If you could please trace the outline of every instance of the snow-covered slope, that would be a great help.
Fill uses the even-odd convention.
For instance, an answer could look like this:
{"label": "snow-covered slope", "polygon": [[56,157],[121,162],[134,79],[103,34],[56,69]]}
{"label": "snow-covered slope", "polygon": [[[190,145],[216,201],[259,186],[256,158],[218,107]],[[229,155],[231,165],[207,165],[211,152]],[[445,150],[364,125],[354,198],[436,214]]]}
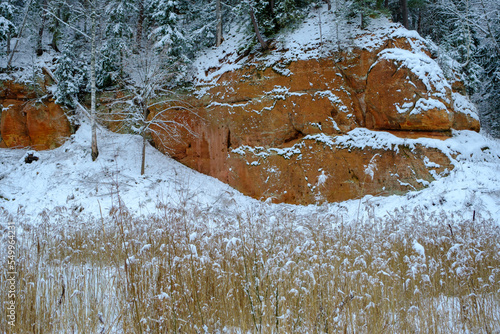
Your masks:
{"label": "snow-covered slope", "polygon": [[[118,194],[129,210],[139,215],[155,212],[157,205],[168,203],[175,205],[181,205],[186,202],[194,204],[201,209],[214,208],[218,206],[229,207],[237,204],[254,202],[217,180],[196,172],[165,156],[150,146],[147,147],[146,172],[144,176],[140,175],[142,137],[116,134],[103,129],[99,131],[98,140],[100,155],[94,163],[90,156],[90,126],[84,123],[79,129],[63,146],[51,151],[39,151],[0,149],[0,206],[12,213],[19,211],[24,215],[35,216],[44,210],[69,210],[80,214],[107,215],[114,205],[118,205]],[[33,153],[40,159],[29,164],[23,161],[28,153]]]}
{"label": "snow-covered slope", "polygon": [[[354,48],[369,50],[380,48],[389,39],[406,38],[412,40],[412,49],[422,52],[428,42],[415,31],[406,30],[400,23],[394,23],[382,16],[375,19],[371,19],[369,29],[361,29],[358,22],[351,22],[341,19],[332,11],[327,9],[326,4],[310,12],[303,22],[293,29],[282,31],[271,41],[272,52],[261,52],[256,44],[252,50],[248,50],[249,41],[254,37],[241,32],[237,29],[233,29],[224,39],[223,47],[214,47],[201,52],[193,63],[195,70],[194,76],[201,84],[212,83],[224,73],[249,65],[255,64],[266,67],[271,67],[278,72],[286,75],[286,69],[282,69],[283,65],[295,61],[302,60],[317,59],[331,55],[339,50],[348,51]],[[247,50],[251,56],[243,56]]]}
{"label": "snow-covered slope", "polygon": [[[358,147],[420,143],[432,147],[438,147],[450,156],[455,167],[447,177],[436,175],[437,180],[421,191],[415,191],[402,196],[378,197],[370,196],[345,202],[305,206],[263,203],[245,196],[215,179],[187,168],[148,146],[146,175],[140,176],[141,137],[115,134],[102,129],[99,134],[100,157],[93,163],[90,158],[90,128],[84,122],[79,130],[62,146],[52,151],[34,152],[40,159],[30,164],[23,162],[28,150],[0,149],[0,208],[11,214],[19,214],[34,222],[39,221],[39,214],[44,211],[83,215],[107,215],[118,202],[118,196],[134,215],[154,214],[163,205],[222,211],[232,215],[256,206],[263,207],[271,212],[286,208],[305,215],[314,213],[342,217],[343,221],[379,218],[399,212],[410,212],[420,207],[429,218],[442,211],[471,218],[473,213],[500,222],[500,141],[469,131],[455,131],[453,137],[444,141],[436,139],[406,140],[381,132],[357,129],[336,138],[346,144]],[[285,32],[276,38],[273,47],[279,51],[272,56],[253,50],[252,55],[257,62],[265,62],[266,66],[279,66],[280,62],[315,58],[336,50],[340,46],[344,48],[356,47],[369,49],[378,47],[382,39],[373,36],[409,37],[414,44],[413,49],[417,50],[427,42],[419,36],[383,18],[371,20],[370,31],[356,29],[354,25],[340,21],[324,6],[310,14],[296,30]],[[251,61],[248,57],[237,62],[240,55],[234,50],[241,50],[248,38],[244,34],[234,33],[225,37],[224,47],[209,49],[193,62],[198,71],[194,74],[201,84],[213,83],[222,73],[238,68]],[[371,166],[366,166],[369,175]]]}
{"label": "snow-covered slope", "polygon": [[[206,210],[217,210],[232,215],[257,207],[274,212],[285,208],[304,215],[335,215],[346,221],[380,218],[390,215],[413,212],[417,208],[430,217],[436,217],[441,211],[470,219],[474,214],[500,222],[500,141],[469,131],[455,132],[452,138],[443,141],[435,139],[423,139],[424,144],[438,146],[452,156],[455,167],[447,177],[440,177],[426,189],[401,196],[380,197],[366,196],[361,199],[338,203],[304,206],[263,203],[245,196],[217,180],[194,171],[163,155],[152,147],[148,147],[146,172],[144,176],[140,176],[140,152],[141,138],[133,135],[121,135],[101,130],[99,136],[100,157],[93,163],[90,157],[90,127],[84,123],[77,132],[63,146],[51,151],[34,152],[40,159],[30,164],[23,162],[28,150],[0,149],[0,208],[13,215],[17,214],[35,223],[41,219],[39,214],[44,211],[48,213],[101,216],[106,215],[118,204],[118,193],[125,206],[135,215],[147,215],[157,213],[161,205]],[[377,138],[372,131],[359,131],[355,130],[343,138],[348,145],[377,146]],[[385,143],[392,140],[398,145],[402,139],[377,131]]]}

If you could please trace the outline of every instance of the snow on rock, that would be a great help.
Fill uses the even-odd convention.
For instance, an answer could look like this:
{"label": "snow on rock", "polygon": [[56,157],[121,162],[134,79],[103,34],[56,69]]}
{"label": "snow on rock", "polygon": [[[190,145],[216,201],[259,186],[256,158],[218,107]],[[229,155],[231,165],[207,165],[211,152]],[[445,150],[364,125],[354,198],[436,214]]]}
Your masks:
{"label": "snow on rock", "polygon": [[[197,136],[188,133],[177,143],[169,142],[168,135],[159,133],[154,139],[157,146],[185,165],[212,176],[255,198],[297,204],[315,203],[319,200],[338,201],[362,197],[367,194],[380,195],[400,194],[425,187],[454,168],[453,154],[438,141],[426,142],[430,138],[449,139],[453,129],[479,131],[479,124],[464,96],[452,95],[453,89],[437,62],[433,60],[423,38],[384,18],[374,19],[365,30],[358,29],[354,24],[337,21],[336,16],[323,6],[312,12],[296,29],[280,33],[264,53],[258,46],[246,47],[245,34],[232,32],[221,47],[208,50],[195,61],[197,69],[195,94],[197,98],[189,101],[202,121],[189,115],[185,115]],[[322,174],[330,176],[320,187],[313,186]],[[379,156],[376,169],[367,169],[373,156]],[[429,137],[414,142],[418,137]]]}
{"label": "snow on rock", "polygon": [[479,120],[479,117],[477,113],[477,110],[473,103],[465,96],[459,93],[455,92],[452,93],[452,94],[455,110],[459,112],[469,116],[474,119]]}
{"label": "snow on rock", "polygon": [[[174,161],[148,146],[145,177],[139,174],[141,137],[115,134],[102,130],[99,134],[100,155],[96,162],[90,161],[90,129],[86,123],[63,145],[55,150],[39,152],[39,160],[29,164],[24,163],[26,150],[0,149],[0,207],[8,213],[18,213],[35,221],[43,220],[39,212],[68,212],[73,215],[106,215],[118,205],[118,200],[134,214],[146,216],[164,205],[210,211],[219,210],[234,215],[250,207],[262,207],[270,212],[289,209],[305,216],[320,212],[356,222],[385,216],[402,209],[408,212],[419,208],[431,216],[443,210],[470,217],[474,211],[498,222],[500,214],[500,142],[467,129],[480,131],[474,106],[464,96],[454,92],[418,34],[382,18],[372,20],[368,30],[358,30],[347,22],[341,22],[324,6],[312,12],[298,28],[279,35],[268,52],[248,48],[246,33],[234,31],[226,36],[223,47],[208,49],[194,61],[197,101],[193,103],[200,117],[191,121],[196,136],[186,135],[181,142],[169,147],[172,157],[215,178],[200,174]],[[435,132],[440,139],[410,137],[412,130]],[[391,97],[384,103],[394,109],[394,116],[378,101],[382,95]],[[252,197],[269,201],[261,202],[243,195],[220,180]],[[385,80],[385,74],[397,72],[394,81]],[[299,203],[308,205],[275,204],[271,202]],[[395,130],[406,133],[391,133],[377,130]],[[323,23],[321,36],[319,26],[320,16]]]}
{"label": "snow on rock", "polygon": [[[363,152],[353,144],[363,147],[391,147],[396,153],[403,143],[411,150],[419,146],[436,147],[454,157],[452,161],[454,168],[446,173],[446,178],[436,172],[435,180],[421,190],[411,191],[405,195],[377,196],[363,194],[357,199],[318,205],[299,206],[287,204],[274,204],[260,202],[245,196],[215,179],[198,173],[172,160],[148,146],[146,175],[140,176],[140,150],[141,138],[137,136],[113,134],[103,130],[99,134],[100,156],[94,163],[90,158],[90,127],[85,123],[63,146],[53,150],[37,152],[39,160],[27,165],[24,159],[29,150],[0,149],[0,209],[34,223],[43,222],[42,213],[73,216],[90,215],[97,217],[107,214],[117,206],[119,197],[123,204],[134,215],[154,214],[164,205],[210,211],[221,211],[231,215],[258,207],[271,213],[289,209],[299,215],[333,215],[345,222],[352,221],[357,222],[399,212],[412,212],[417,209],[430,217],[439,217],[440,211],[471,219],[474,212],[486,219],[492,219],[500,224],[500,141],[471,131],[455,131],[452,137],[444,141],[430,138],[410,139],[399,138],[388,133],[358,129],[345,136],[331,137],[329,143],[333,145],[337,139],[353,151]],[[326,169],[330,161],[317,167],[319,178],[308,177],[310,181],[317,180],[315,199],[323,201],[335,172],[331,172]],[[379,176],[379,171],[386,167],[380,163],[384,156],[369,156],[358,175],[370,179],[366,167],[375,162],[377,167],[372,169],[374,180]],[[431,169],[443,168],[437,161],[426,156],[422,161]],[[302,148],[302,153],[305,157],[308,151],[315,146],[311,137]],[[273,175],[283,174],[276,165]],[[404,170],[399,169],[392,172],[400,174],[402,180]],[[190,243],[196,239],[197,235],[189,235]],[[298,177],[286,174],[282,177]]]}
{"label": "snow on rock", "polygon": [[[195,69],[195,78],[199,80],[201,85],[216,81],[224,72],[237,70],[252,63],[256,63],[268,67],[277,66],[278,71],[284,71],[283,75],[289,75],[294,73],[279,65],[297,61],[316,59],[329,56],[340,49],[356,48],[368,50],[375,50],[381,47],[390,39],[411,39],[412,46],[416,49],[425,49],[425,40],[415,32],[406,30],[399,24],[390,22],[387,18],[381,17],[370,21],[370,32],[359,28],[358,24],[340,20],[334,12],[326,10],[328,6],[324,5],[315,10],[311,11],[301,24],[294,29],[280,33],[273,42],[272,49],[278,52],[264,54],[259,51],[257,46],[252,49],[248,49],[248,40],[253,37],[242,31],[232,31],[224,40],[223,47],[206,50],[193,62]],[[245,55],[245,51],[251,53],[250,57]]]}
{"label": "snow on rock", "polygon": [[376,66],[377,63],[381,61],[387,60],[396,62],[400,66],[405,66],[419,80],[425,85],[426,89],[434,95],[443,99],[446,101],[451,90],[451,86],[447,81],[442,71],[435,61],[431,59],[427,54],[418,52],[396,48],[387,49],[380,52],[378,61],[372,66]]}
{"label": "snow on rock", "polygon": [[414,49],[407,50],[396,48],[390,48],[380,52],[377,61],[371,66],[367,78],[365,102],[367,115],[366,119],[367,127],[374,129],[391,130],[448,131],[452,128],[467,129],[478,129],[479,123],[461,110],[455,109],[452,100],[452,89],[437,63],[425,53]]}

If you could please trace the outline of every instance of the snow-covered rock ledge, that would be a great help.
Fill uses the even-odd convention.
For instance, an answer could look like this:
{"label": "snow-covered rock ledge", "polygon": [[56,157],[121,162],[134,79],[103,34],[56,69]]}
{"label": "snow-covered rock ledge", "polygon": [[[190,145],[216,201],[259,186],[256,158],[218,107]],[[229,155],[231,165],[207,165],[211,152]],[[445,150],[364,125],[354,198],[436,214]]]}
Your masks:
{"label": "snow-covered rock ledge", "polygon": [[[434,180],[448,173],[454,168],[451,153],[443,149],[440,141],[450,137],[454,130],[479,131],[480,126],[475,107],[452,80],[447,78],[420,36],[382,18],[374,20],[366,30],[359,30],[343,22],[338,30],[325,26],[320,37],[316,13],[312,13],[294,32],[284,33],[276,38],[270,51],[263,53],[255,49],[245,56],[238,55],[240,35],[229,36],[224,48],[210,50],[195,60],[197,89],[192,104],[196,106],[196,117],[176,114],[175,118],[186,117],[197,137],[185,131],[182,142],[173,142],[160,133],[155,139],[157,146],[185,165],[217,178],[246,194],[259,199],[271,199],[276,202],[308,204],[320,201],[341,201],[371,195],[392,195],[425,188]],[[377,137],[378,147],[369,146],[360,147],[356,144],[368,141]],[[336,22],[329,12],[323,11],[324,22]],[[345,146],[344,139],[350,137],[351,144]]]}

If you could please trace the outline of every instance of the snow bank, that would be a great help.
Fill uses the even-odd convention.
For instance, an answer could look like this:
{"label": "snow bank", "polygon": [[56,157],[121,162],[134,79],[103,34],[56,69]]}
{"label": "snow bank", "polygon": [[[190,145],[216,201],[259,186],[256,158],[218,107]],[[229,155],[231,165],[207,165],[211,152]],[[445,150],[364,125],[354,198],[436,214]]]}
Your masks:
{"label": "snow bank", "polygon": [[201,209],[216,208],[227,196],[243,207],[250,205],[256,201],[242,195],[222,182],[194,171],[167,157],[148,145],[146,159],[146,172],[144,176],[140,176],[141,150],[141,137],[132,135],[120,135],[102,129],[98,137],[99,158],[93,163],[90,156],[90,126],[84,123],[77,132],[63,145],[55,150],[34,152],[40,159],[28,165],[24,161],[24,157],[30,150],[20,150],[0,149],[0,207],[12,213],[21,210],[24,215],[35,216],[44,210],[65,209],[78,213],[97,216],[108,214],[118,203],[118,195],[130,211],[138,215],[156,212],[158,203],[170,203],[178,205],[187,200]]}
{"label": "snow bank", "polygon": [[[491,218],[500,224],[500,141],[471,131],[455,131],[452,137],[444,141],[430,138],[410,139],[399,138],[389,133],[358,128],[342,136],[330,137],[323,134],[305,137],[304,140],[315,140],[331,146],[338,145],[349,147],[397,150],[399,145],[405,145],[411,149],[417,144],[437,148],[449,156],[455,166],[446,178],[436,175],[437,180],[433,182],[424,190],[411,192],[406,195],[384,197],[366,196],[362,199],[330,204],[302,206],[263,203],[245,196],[214,178],[196,172],[174,161],[148,146],[146,161],[146,175],[140,176],[140,159],[141,137],[132,135],[121,135],[102,130],[99,135],[100,155],[96,162],[92,162],[90,156],[90,129],[86,123],[63,146],[51,151],[34,152],[40,159],[30,164],[24,163],[24,157],[31,150],[18,150],[0,149],[0,207],[13,214],[18,212],[35,223],[40,220],[39,213],[61,211],[77,215],[107,215],[117,204],[118,196],[131,213],[139,216],[158,212],[158,208],[164,205],[221,212],[233,215],[258,207],[271,213],[287,209],[305,216],[310,214],[341,217],[344,222],[383,217],[403,209],[411,212],[419,207],[433,217],[441,211],[471,218],[474,211],[486,218]],[[280,154],[286,157],[300,153],[307,146],[298,144],[290,148],[284,149],[242,147],[234,151],[242,154],[251,153],[263,158],[271,154]],[[372,165],[366,166],[366,174],[370,174],[377,165],[374,160]]]}
{"label": "snow bank", "polygon": [[[194,76],[201,86],[214,83],[223,73],[241,68],[242,66],[254,64],[262,66],[275,68],[278,72],[283,71],[283,75],[290,75],[289,70],[281,68],[282,64],[287,64],[293,61],[313,59],[327,56],[340,49],[348,49],[355,47],[370,50],[381,47],[388,38],[400,38],[405,37],[413,39],[411,42],[416,51],[425,49],[425,41],[417,33],[404,29],[400,24],[391,22],[385,17],[370,20],[370,32],[360,29],[357,23],[350,23],[344,20],[340,20],[333,10],[328,11],[326,4],[315,10],[311,10],[309,14],[299,26],[294,29],[282,32],[273,39],[273,52],[260,53],[258,44],[251,50],[246,49],[250,40],[254,38],[252,33],[237,31],[232,31],[225,39],[221,47],[214,47],[203,52],[195,59],[193,63],[195,70]],[[245,51],[250,51],[251,57],[244,56]],[[227,50],[238,50],[236,53]]]}

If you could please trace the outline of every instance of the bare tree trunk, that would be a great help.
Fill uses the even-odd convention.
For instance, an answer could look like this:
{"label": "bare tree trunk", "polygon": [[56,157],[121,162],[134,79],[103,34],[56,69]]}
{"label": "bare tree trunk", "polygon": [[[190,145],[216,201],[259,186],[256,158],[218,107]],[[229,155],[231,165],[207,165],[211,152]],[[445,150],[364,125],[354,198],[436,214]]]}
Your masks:
{"label": "bare tree trunk", "polygon": [[491,27],[491,23],[489,18],[488,20],[487,9],[485,5],[484,0],[481,0],[481,4],[483,11],[487,27],[488,34],[494,45],[497,53],[497,56],[500,56],[500,46],[499,42],[495,36],[497,36],[493,33],[493,29]]}
{"label": "bare tree trunk", "polygon": [[144,101],[141,101],[141,106],[143,110],[143,114],[144,128],[142,132],[143,141],[142,152],[141,171],[141,175],[144,175],[145,171],[145,167],[146,149],[146,145],[147,141],[146,138],[148,130],[147,125],[146,127],[148,115],[149,114],[148,110]]}
{"label": "bare tree trunk", "polygon": [[[58,45],[57,45],[60,34],[59,28],[59,24],[60,24],[59,20],[56,20],[55,22],[55,26],[53,31],[52,40],[50,45],[53,49],[54,51],[59,52]],[[58,9],[57,12],[57,18],[61,17],[60,16],[60,9]]]}
{"label": "bare tree trunk", "polygon": [[[31,6],[32,0],[30,0],[26,7],[25,12],[25,13],[22,24],[17,37],[16,42],[12,51],[10,54],[10,56],[7,64],[7,68],[10,68],[12,60],[17,48],[19,40],[22,35],[22,33],[24,29],[30,6]],[[9,49],[10,47],[10,40],[9,42]]]}
{"label": "bare tree trunk", "polygon": [[216,30],[216,45],[217,47],[221,45],[223,36],[222,25],[222,21],[221,4],[220,0],[216,0],[216,19],[217,23]]}
{"label": "bare tree trunk", "polygon": [[141,175],[144,175],[145,173],[145,166],[146,148],[146,135],[144,132],[142,136],[143,138],[142,153],[141,170]]}
{"label": "bare tree trunk", "polygon": [[97,143],[96,126],[97,128],[96,121],[96,58],[96,10],[95,5],[92,9],[91,19],[92,21],[91,34],[91,114],[90,112],[91,120],[91,130],[92,134],[91,145],[91,153],[92,161],[96,160],[99,154]]}
{"label": "bare tree trunk", "polygon": [[418,17],[417,28],[417,32],[420,34],[422,34],[422,10],[423,12],[422,8],[419,8]]}
{"label": "bare tree trunk", "polygon": [[250,10],[249,10],[251,18],[252,23],[258,40],[263,50],[266,50],[268,47],[267,43],[264,41],[260,33],[257,21],[256,20],[253,8],[250,5]]}
{"label": "bare tree trunk", "polygon": [[321,11],[321,7],[318,7],[318,18],[320,38],[320,51],[322,54],[323,47],[323,43],[322,28]]}
{"label": "bare tree trunk", "polygon": [[41,25],[39,29],[36,46],[36,52],[37,56],[41,56],[43,53],[43,49],[42,44],[44,29],[46,20],[47,0],[44,0],[42,4],[41,21]]}
{"label": "bare tree trunk", "polygon": [[139,0],[139,8],[137,24],[136,33],[136,42],[138,51],[142,50],[142,36],[143,32],[144,12],[144,0]]}
{"label": "bare tree trunk", "polygon": [[363,29],[365,28],[365,17],[366,1],[364,0],[362,2],[362,8],[360,12],[360,28]]}
{"label": "bare tree trunk", "polygon": [[404,27],[408,29],[409,28],[408,13],[408,0],[400,0],[401,7],[402,21]]}
{"label": "bare tree trunk", "polygon": [[331,1],[329,0],[325,0],[325,2],[326,2],[328,6],[328,10],[331,10]]}
{"label": "bare tree trunk", "polygon": [[7,49],[6,52],[8,57],[11,52],[11,34],[9,31],[7,34],[7,47],[6,45]]}

